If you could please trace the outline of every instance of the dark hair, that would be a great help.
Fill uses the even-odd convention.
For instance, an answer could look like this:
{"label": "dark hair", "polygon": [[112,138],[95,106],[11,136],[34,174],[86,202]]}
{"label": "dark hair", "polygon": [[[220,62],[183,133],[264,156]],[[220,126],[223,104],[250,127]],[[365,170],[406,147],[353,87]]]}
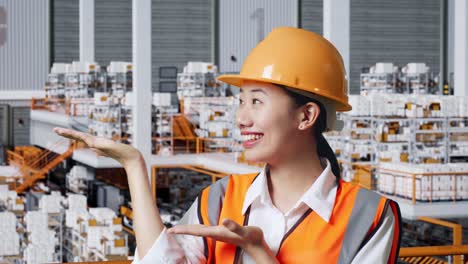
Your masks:
{"label": "dark hair", "polygon": [[316,138],[317,150],[318,156],[328,159],[331,165],[331,169],[336,178],[338,184],[341,177],[340,167],[334,152],[324,137],[323,134],[327,127],[327,114],[324,105],[320,102],[314,99],[294,92],[284,86],[280,86],[284,89],[291,98],[297,107],[303,106],[309,102],[312,102],[318,105],[320,109],[320,113],[314,126],[314,134]]}

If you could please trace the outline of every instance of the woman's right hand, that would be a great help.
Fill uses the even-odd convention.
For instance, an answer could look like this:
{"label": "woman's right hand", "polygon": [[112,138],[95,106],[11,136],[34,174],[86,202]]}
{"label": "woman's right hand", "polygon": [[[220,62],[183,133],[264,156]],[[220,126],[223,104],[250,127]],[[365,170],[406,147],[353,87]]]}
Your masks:
{"label": "woman's right hand", "polygon": [[141,160],[141,153],[136,149],[130,145],[125,144],[121,143],[102,137],[98,137],[71,129],[55,127],[53,131],[59,135],[64,137],[82,142],[88,147],[94,151],[99,155],[106,156],[114,159],[123,165],[124,167],[128,164],[132,162]]}
{"label": "woman's right hand", "polygon": [[60,128],[56,127],[53,131],[59,135],[70,139],[82,142],[88,147],[100,155],[106,156],[112,158],[121,163],[126,171],[132,206],[133,218],[133,229],[138,249],[139,256],[144,257],[158,238],[164,229],[164,225],[159,213],[156,201],[153,198],[145,162],[141,153],[135,148],[129,145],[116,142],[110,139],[95,136],[85,133],[70,129]]}

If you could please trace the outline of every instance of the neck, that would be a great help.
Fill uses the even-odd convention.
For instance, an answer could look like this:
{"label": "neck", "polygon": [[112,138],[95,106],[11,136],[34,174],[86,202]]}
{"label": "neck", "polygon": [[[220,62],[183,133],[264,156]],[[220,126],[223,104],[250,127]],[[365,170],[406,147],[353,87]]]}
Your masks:
{"label": "neck", "polygon": [[287,159],[282,159],[281,163],[269,164],[268,166],[269,170],[268,185],[271,198],[273,203],[283,212],[288,211],[290,207],[294,205],[305,192],[315,181],[320,175],[324,169],[316,152],[316,146],[303,148],[302,151],[298,151]]}

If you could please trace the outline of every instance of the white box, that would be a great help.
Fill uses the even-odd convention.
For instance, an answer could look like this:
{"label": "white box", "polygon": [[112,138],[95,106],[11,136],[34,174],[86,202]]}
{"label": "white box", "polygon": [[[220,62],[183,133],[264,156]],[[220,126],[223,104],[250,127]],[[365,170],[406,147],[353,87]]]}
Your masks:
{"label": "white box", "polygon": [[394,67],[393,63],[388,63],[378,62],[380,63],[376,63],[375,68],[375,73],[393,73]]}
{"label": "white box", "polygon": [[425,63],[408,63],[406,67],[407,67],[407,69],[406,73],[412,74],[425,73],[428,71],[427,67]]}

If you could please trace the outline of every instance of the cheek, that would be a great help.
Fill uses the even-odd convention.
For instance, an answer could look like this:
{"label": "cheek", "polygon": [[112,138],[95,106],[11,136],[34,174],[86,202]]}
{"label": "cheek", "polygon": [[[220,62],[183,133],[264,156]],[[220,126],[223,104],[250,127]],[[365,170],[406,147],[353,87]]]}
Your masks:
{"label": "cheek", "polygon": [[289,137],[294,130],[293,119],[287,111],[283,111],[278,108],[270,108],[267,109],[257,116],[257,119],[261,127],[260,127],[269,138],[269,140],[277,141],[281,141],[285,140],[285,138]]}

